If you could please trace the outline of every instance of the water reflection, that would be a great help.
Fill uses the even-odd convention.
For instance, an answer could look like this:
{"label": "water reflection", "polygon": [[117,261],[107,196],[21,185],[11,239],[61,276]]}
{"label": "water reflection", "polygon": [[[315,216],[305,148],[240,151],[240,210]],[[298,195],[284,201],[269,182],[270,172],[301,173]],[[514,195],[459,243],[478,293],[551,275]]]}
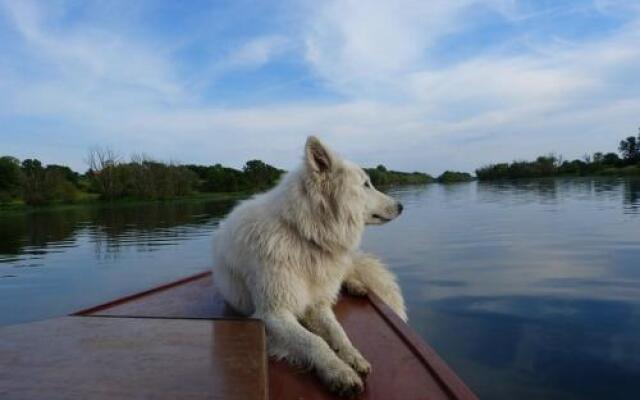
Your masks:
{"label": "water reflection", "polygon": [[233,201],[186,201],[111,207],[80,207],[23,214],[7,214],[0,216],[0,325],[58,316],[189,275],[210,268],[211,234],[218,222],[233,206]]}
{"label": "water reflection", "polygon": [[634,178],[623,179],[619,178],[600,178],[596,179],[590,178],[550,178],[545,179],[493,182],[477,182],[477,189],[479,201],[516,204],[523,202],[532,202],[553,204],[555,202],[569,199],[607,201],[615,199],[622,199],[625,211],[637,212],[640,202],[640,179]]}
{"label": "water reflection", "polygon": [[[640,391],[640,190],[640,179],[589,179],[584,178],[401,187],[390,191],[406,205],[402,217],[390,224],[368,229],[362,246],[383,258],[397,273],[407,299],[411,325],[430,342],[482,399],[628,399]],[[197,201],[112,208],[83,208],[0,217],[0,325],[56,316],[209,268],[212,232],[234,203]]]}
{"label": "water reflection", "polygon": [[116,257],[123,246],[133,246],[142,251],[153,251],[156,246],[172,245],[199,235],[208,235],[219,218],[225,215],[233,205],[234,201],[194,202],[175,202],[135,205],[124,205],[112,207],[80,207],[58,211],[47,211],[24,214],[17,213],[0,216],[0,263],[14,263],[18,261],[43,259],[47,254],[63,251],[67,248],[78,246],[77,237],[89,237],[88,242],[93,245],[97,257]]}
{"label": "water reflection", "polygon": [[368,230],[364,246],[385,258],[398,274],[407,298],[411,323],[440,353],[483,399],[633,399],[640,388],[640,265],[640,243],[639,180],[613,179],[549,179],[516,182],[476,183],[445,186],[437,185],[409,194],[401,190],[393,193],[409,204],[402,218],[391,224]]}
{"label": "water reflection", "polygon": [[640,318],[636,306],[621,302],[512,296],[504,297],[463,297],[434,301],[420,318],[430,322],[423,333],[429,337],[432,343],[466,374],[466,381],[487,399],[586,399],[593,398],[622,399],[633,398],[638,388],[640,349],[636,333],[640,328]]}
{"label": "water reflection", "polygon": [[638,213],[640,206],[640,180],[627,180],[623,182],[624,188],[624,194],[625,210],[634,213]]}

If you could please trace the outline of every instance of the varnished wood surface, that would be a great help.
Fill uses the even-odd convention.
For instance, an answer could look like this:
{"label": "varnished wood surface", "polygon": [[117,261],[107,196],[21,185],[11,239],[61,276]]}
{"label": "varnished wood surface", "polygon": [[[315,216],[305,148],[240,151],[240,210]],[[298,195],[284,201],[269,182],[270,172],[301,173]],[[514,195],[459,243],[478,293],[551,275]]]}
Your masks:
{"label": "varnished wood surface", "polygon": [[218,321],[179,319],[66,317],[0,328],[0,400],[133,399],[187,399],[266,400],[266,368],[264,332],[262,323],[254,320],[238,321]]}
{"label": "varnished wood surface", "polygon": [[399,335],[407,346],[414,354],[418,355],[424,365],[433,375],[454,399],[478,399],[475,395],[445,362],[440,357],[433,348],[420,338],[418,334],[414,331],[403,321],[399,318],[397,314],[377,296],[374,294],[370,294],[369,299],[378,312]]}
{"label": "varnished wood surface", "polygon": [[[394,399],[413,400],[462,399],[469,400],[477,398],[436,353],[425,343],[384,304],[375,296],[359,298],[343,295],[335,308],[336,315],[354,344],[372,364],[372,372],[366,379],[366,391],[358,398],[365,399],[390,400]],[[239,317],[214,290],[210,274],[170,288],[132,299],[126,302],[98,308],[94,315],[113,316],[126,316],[206,318],[235,318]],[[269,360],[269,398],[273,400],[317,400],[334,399],[311,372],[293,368],[284,362]]]}
{"label": "varnished wood surface", "polygon": [[119,300],[76,313],[76,315],[115,316],[130,316],[192,318],[239,318],[243,317],[225,303],[224,299],[214,290],[210,273],[202,275],[196,275],[197,279],[185,279],[181,285],[166,285],[155,290],[144,292],[140,295],[134,295],[124,302]]}

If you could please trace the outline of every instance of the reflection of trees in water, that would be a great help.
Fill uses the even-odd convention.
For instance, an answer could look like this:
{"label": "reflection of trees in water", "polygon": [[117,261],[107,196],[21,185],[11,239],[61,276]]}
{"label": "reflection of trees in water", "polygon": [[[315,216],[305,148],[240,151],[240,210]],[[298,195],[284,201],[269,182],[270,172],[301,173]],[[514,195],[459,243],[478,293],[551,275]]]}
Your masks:
{"label": "reflection of trees in water", "polygon": [[231,209],[234,201],[188,201],[105,207],[80,207],[71,209],[7,215],[0,217],[0,254],[13,255],[50,251],[53,247],[73,246],[78,236],[84,230],[95,245],[97,254],[110,258],[114,256],[123,245],[131,245],[152,247],[193,232],[195,228],[214,223]]}
{"label": "reflection of trees in water", "polygon": [[626,209],[636,212],[640,209],[640,179],[630,179],[625,181],[623,186],[624,194],[623,200]]}
{"label": "reflection of trees in water", "polygon": [[175,243],[180,240],[193,237],[210,229],[207,225],[216,223],[219,218],[225,216],[234,204],[230,201],[216,202],[158,203],[134,206],[123,208],[102,208],[95,215],[95,223],[90,226],[90,236],[95,245],[96,254],[98,258],[114,259],[123,247],[135,246],[139,251],[151,251],[160,246]]}
{"label": "reflection of trees in water", "polygon": [[466,195],[472,190],[472,185],[468,182],[452,182],[454,183],[441,184],[440,187],[443,192],[447,197],[451,196],[452,197],[458,197],[461,195]]}
{"label": "reflection of trees in water", "polygon": [[79,210],[66,210],[53,213],[41,213],[11,214],[0,217],[0,254],[18,255],[23,253],[27,249],[46,249],[50,244],[55,243],[59,245],[71,245],[74,241],[73,234],[80,216]]}
{"label": "reflection of trees in water", "polygon": [[478,197],[481,202],[493,202],[514,201],[518,203],[539,202],[553,202],[557,201],[560,182],[556,179],[534,179],[530,180],[495,181],[491,182],[482,181],[478,182],[477,191]]}
{"label": "reflection of trees in water", "polygon": [[620,179],[598,179],[593,181],[593,189],[595,193],[610,193],[615,192],[619,189],[620,185]]}
{"label": "reflection of trees in water", "polygon": [[625,209],[640,210],[640,179],[604,178],[568,178],[524,180],[508,181],[478,182],[477,190],[478,198],[481,202],[510,203],[528,203],[532,202],[545,203],[557,202],[564,197],[569,197],[577,199],[619,200],[622,195]]}

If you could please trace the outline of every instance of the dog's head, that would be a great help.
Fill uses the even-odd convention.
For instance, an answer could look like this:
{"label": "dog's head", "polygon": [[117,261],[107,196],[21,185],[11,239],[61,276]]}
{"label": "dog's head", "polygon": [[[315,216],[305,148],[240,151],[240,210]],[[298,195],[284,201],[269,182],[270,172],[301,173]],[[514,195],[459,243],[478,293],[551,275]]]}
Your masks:
{"label": "dog's head", "polygon": [[354,163],[340,157],[314,136],[310,136],[306,141],[304,158],[305,162],[304,181],[308,195],[313,196],[318,200],[318,207],[324,207],[332,216],[342,219],[347,218],[356,220],[365,224],[382,224],[392,220],[399,216],[403,208],[402,204],[391,197],[379,191],[374,187],[365,171]]}

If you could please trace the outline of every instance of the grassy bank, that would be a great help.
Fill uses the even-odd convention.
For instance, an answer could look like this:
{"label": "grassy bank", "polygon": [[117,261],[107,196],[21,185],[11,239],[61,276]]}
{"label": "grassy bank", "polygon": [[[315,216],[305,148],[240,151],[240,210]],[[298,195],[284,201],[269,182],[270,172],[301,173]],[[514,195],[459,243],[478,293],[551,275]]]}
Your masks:
{"label": "grassy bank", "polygon": [[109,201],[100,199],[99,195],[90,193],[83,193],[78,199],[73,202],[66,202],[60,201],[41,206],[33,206],[26,204],[20,200],[14,200],[10,202],[0,203],[0,215],[12,213],[24,213],[48,211],[57,211],[85,207],[118,207],[135,206],[147,204],[162,203],[176,203],[198,201],[220,201],[241,199],[250,196],[252,192],[243,192],[202,193],[195,193],[191,195],[168,199],[156,200],[150,200],[131,198],[121,198]]}
{"label": "grassy bank", "polygon": [[607,168],[597,172],[595,175],[598,176],[626,177],[633,176],[640,177],[640,165],[638,166],[630,166],[618,168]]}

